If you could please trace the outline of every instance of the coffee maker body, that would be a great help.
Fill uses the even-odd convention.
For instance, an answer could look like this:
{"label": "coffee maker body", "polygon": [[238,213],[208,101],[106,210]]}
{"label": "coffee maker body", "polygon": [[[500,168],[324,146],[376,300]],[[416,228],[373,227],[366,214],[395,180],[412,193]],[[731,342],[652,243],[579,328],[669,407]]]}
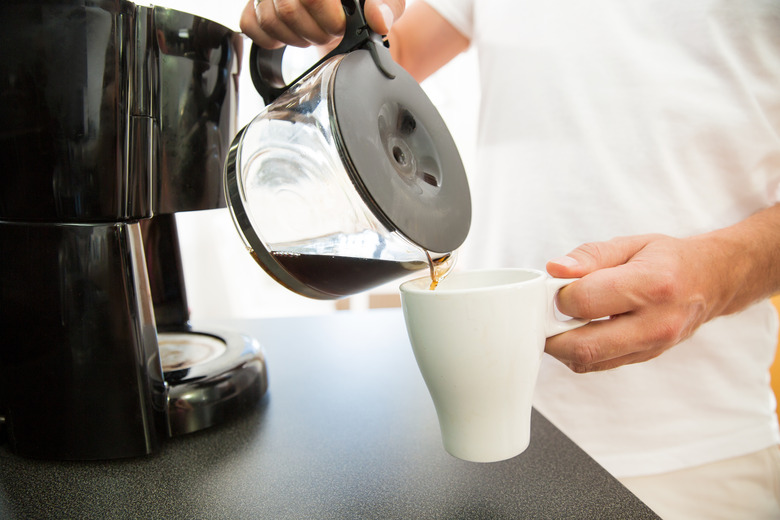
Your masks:
{"label": "coffee maker body", "polygon": [[[159,7],[145,7],[121,0],[7,1],[0,6],[0,122],[0,252],[0,419],[11,449],[26,456],[61,459],[104,459],[151,454],[163,438],[203,428],[260,398],[267,385],[264,362],[255,341],[244,337],[223,341],[218,334],[195,334],[190,327],[174,212],[223,207],[222,168],[235,128],[240,37],[223,26],[193,15]],[[224,355],[210,356],[208,369],[188,363],[167,367],[160,350],[166,333],[193,336],[203,345],[224,344]],[[193,392],[207,405],[197,409],[186,398]],[[200,387],[187,380],[197,372]],[[233,350],[253,352],[239,359]],[[230,371],[227,384],[216,381]],[[226,366],[225,355],[235,358]]]}

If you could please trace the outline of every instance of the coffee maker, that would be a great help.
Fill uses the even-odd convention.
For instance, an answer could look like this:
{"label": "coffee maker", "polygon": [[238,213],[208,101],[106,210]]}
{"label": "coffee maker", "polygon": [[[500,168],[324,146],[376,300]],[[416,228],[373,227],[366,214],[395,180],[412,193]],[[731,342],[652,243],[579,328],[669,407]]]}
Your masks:
{"label": "coffee maker", "polygon": [[153,453],[164,439],[211,426],[255,404],[267,389],[266,365],[257,341],[238,332],[193,330],[189,318],[175,218],[177,212],[225,207],[222,170],[236,127],[237,79],[242,43],[239,35],[210,20],[170,9],[137,5],[127,0],[5,0],[0,6],[0,316],[0,426],[11,450],[27,457],[80,460],[132,457]]}

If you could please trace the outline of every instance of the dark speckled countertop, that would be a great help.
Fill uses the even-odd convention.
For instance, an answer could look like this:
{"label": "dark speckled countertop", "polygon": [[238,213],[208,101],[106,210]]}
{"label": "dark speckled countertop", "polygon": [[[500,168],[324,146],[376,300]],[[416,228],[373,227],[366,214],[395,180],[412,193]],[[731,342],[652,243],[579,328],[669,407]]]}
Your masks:
{"label": "dark speckled countertop", "polygon": [[417,519],[430,518],[453,519],[541,518],[560,519],[630,519],[657,518],[652,512],[541,415],[534,412],[530,449],[512,460],[490,464],[467,463],[451,457],[442,448],[434,409],[416,365],[398,309],[308,317],[225,322],[215,324],[255,336],[262,342],[268,362],[269,393],[250,413],[211,429],[166,441],[158,453],[144,458],[103,462],[52,462],[23,459],[0,447],[0,517],[27,519],[62,518],[85,519],[134,518],[187,519]]}

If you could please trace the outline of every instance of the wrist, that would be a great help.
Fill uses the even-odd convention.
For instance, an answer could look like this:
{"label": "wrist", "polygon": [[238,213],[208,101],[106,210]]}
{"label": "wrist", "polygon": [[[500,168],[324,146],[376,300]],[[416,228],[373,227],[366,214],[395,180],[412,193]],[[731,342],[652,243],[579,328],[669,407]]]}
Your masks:
{"label": "wrist", "polygon": [[758,213],[732,226],[691,238],[696,246],[701,252],[706,264],[708,289],[713,303],[711,310],[712,317],[738,312],[756,302],[776,294],[780,288],[780,204]]}

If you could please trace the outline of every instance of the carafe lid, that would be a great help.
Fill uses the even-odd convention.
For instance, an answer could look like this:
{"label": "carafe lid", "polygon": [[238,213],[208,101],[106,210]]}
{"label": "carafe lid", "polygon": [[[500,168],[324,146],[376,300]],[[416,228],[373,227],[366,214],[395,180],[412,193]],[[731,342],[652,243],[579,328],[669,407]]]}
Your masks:
{"label": "carafe lid", "polygon": [[366,49],[360,49],[346,54],[336,70],[332,92],[334,133],[339,140],[345,163],[353,182],[366,203],[388,226],[426,250],[441,253],[454,251],[464,242],[469,230],[471,218],[471,199],[465,171],[456,145],[441,116],[417,82],[401,67],[389,59],[389,54],[382,48],[382,71],[374,60],[378,58]]}

